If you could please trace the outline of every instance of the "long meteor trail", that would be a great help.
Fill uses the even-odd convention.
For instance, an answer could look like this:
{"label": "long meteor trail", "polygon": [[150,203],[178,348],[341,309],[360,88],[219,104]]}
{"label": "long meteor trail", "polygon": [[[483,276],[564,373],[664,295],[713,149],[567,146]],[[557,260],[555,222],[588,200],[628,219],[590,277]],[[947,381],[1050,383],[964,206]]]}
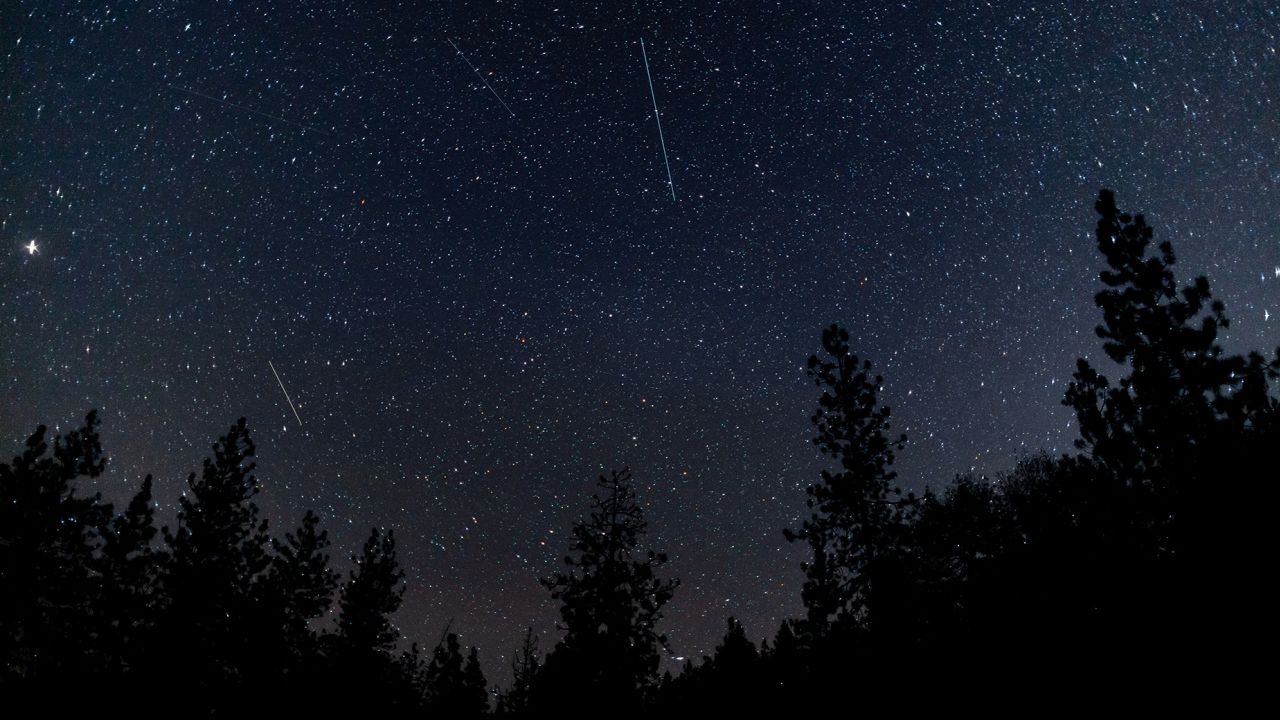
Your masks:
{"label": "long meteor trail", "polygon": [[655,118],[659,134],[660,143],[668,176],[670,192],[674,202],[676,198],[673,181],[661,125],[656,98],[643,38],[640,41],[650,91],[655,113]]}
{"label": "long meteor trail", "polygon": [[328,136],[333,137],[332,133],[318,128],[264,112],[233,102],[202,93],[188,88],[172,85],[167,85],[172,90],[207,100],[247,112],[279,122],[285,123],[302,129],[319,133]]}
{"label": "long meteor trail", "polygon": [[289,396],[272,362],[269,359],[269,365],[280,387],[298,422],[300,427],[302,426],[302,422],[297,410]]}
{"label": "long meteor trail", "polygon": [[515,118],[515,114],[511,109],[488,83],[479,71],[466,57],[454,42],[450,39],[446,39],[464,61],[473,71],[482,82],[486,88],[490,91],[502,106]]}

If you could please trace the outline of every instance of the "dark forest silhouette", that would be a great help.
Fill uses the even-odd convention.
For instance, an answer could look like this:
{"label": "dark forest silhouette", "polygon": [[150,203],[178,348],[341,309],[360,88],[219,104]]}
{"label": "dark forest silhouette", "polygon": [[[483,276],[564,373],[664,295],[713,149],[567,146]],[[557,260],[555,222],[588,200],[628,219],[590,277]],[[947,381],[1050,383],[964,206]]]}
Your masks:
{"label": "dark forest silhouette", "polygon": [[9,707],[28,701],[87,710],[108,696],[201,714],[288,711],[520,716],[713,712],[923,703],[920,691],[982,693],[992,680],[1079,692],[1102,683],[1138,688],[1244,672],[1236,644],[1270,645],[1264,587],[1280,416],[1272,385],[1280,374],[1280,355],[1226,355],[1217,340],[1228,321],[1203,276],[1179,288],[1171,243],[1156,244],[1143,217],[1119,213],[1109,190],[1098,198],[1097,243],[1108,267],[1101,273],[1102,349],[1125,373],[1114,380],[1080,359],[1064,399],[1080,424],[1075,455],[1033,455],[996,479],[966,475],[919,496],[899,491],[891,466],[908,439],[894,435],[871,363],[853,354],[846,330],[827,327],[806,372],[821,392],[813,419],[815,445],[831,464],[807,491],[808,518],[784,535],[809,549],[801,595],[806,611],[757,646],[732,617],[714,654],[674,675],[657,675],[667,645],[657,626],[678,582],[660,577],[667,556],[644,547],[647,526],[626,469],[601,478],[585,519],[575,523],[563,570],[541,581],[561,607],[562,635],[544,656],[531,629],[512,661],[513,683],[492,697],[475,648],[465,649],[447,629],[434,647],[403,649],[392,619],[406,590],[392,530],[373,529],[344,579],[331,568],[328,536],[310,511],[284,537],[272,536],[255,503],[254,446],[243,418],[218,440],[199,472],[190,474],[173,528],[155,528],[150,476],[121,511],[76,487],[105,469],[94,411],[81,428],[49,441],[41,425],[12,462],[0,463],[0,688]]}

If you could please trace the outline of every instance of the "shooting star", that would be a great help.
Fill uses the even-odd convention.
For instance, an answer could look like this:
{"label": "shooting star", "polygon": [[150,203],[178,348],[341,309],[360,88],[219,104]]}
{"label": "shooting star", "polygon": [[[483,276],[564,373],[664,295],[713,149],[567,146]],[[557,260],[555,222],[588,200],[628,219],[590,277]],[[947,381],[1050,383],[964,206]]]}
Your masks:
{"label": "shooting star", "polygon": [[662,151],[667,172],[672,199],[675,201],[676,197],[674,190],[674,186],[660,120],[656,98],[643,38],[640,41],[650,91],[653,103]]}
{"label": "shooting star", "polygon": [[222,99],[180,86],[168,85],[167,87],[172,90],[214,102],[229,107],[241,110],[279,122],[285,123],[302,129],[319,133],[333,138],[333,133],[308,125],[267,113],[233,102]]}
{"label": "shooting star", "polygon": [[298,422],[300,427],[302,426],[302,422],[297,410],[290,398],[272,362],[269,359],[269,365],[280,387]]}
{"label": "shooting star", "polygon": [[482,82],[486,88],[490,91],[502,106],[515,118],[515,114],[511,109],[488,83],[479,71],[465,56],[455,43],[450,39],[446,38],[449,43],[464,61],[473,71]]}

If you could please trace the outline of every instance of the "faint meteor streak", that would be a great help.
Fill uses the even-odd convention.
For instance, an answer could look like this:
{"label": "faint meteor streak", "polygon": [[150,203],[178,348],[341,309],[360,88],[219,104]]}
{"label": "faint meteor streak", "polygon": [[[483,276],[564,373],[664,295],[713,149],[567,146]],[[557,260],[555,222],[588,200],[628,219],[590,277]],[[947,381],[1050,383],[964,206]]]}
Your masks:
{"label": "faint meteor streak", "polygon": [[643,38],[640,41],[648,82],[655,113],[655,118],[659,134],[660,143],[668,176],[670,192],[674,202],[676,198],[673,181],[661,125],[656,98]]}
{"label": "faint meteor streak", "polygon": [[272,362],[269,359],[269,365],[280,387],[298,422],[300,427],[302,426],[302,422],[297,410],[289,396]]}
{"label": "faint meteor streak", "polygon": [[466,57],[454,42],[450,39],[446,39],[464,61],[473,71],[482,82],[486,88],[490,91],[502,106],[515,118],[515,114],[511,109],[488,83],[479,71]]}
{"label": "faint meteor streak", "polygon": [[333,138],[333,134],[319,128],[294,121],[233,102],[222,99],[180,86],[167,85],[172,90],[201,98],[276,121],[281,122],[328,136]]}

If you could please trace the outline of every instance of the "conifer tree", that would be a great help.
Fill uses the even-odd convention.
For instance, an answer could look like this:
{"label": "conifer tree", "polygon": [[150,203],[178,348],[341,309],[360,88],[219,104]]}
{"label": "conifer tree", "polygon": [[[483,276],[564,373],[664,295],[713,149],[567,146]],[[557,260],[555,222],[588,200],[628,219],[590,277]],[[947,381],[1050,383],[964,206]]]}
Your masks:
{"label": "conifer tree", "polygon": [[518,715],[529,711],[531,694],[536,681],[541,664],[541,660],[538,648],[538,639],[531,626],[529,627],[520,647],[513,656],[511,663],[513,680],[509,689],[498,696],[497,713]]}
{"label": "conifer tree", "polygon": [[904,521],[892,469],[895,450],[902,449],[906,436],[888,437],[890,409],[879,404],[877,397],[883,378],[871,375],[871,365],[851,352],[848,332],[835,324],[823,331],[822,344],[826,357],[810,356],[806,372],[823,391],[812,420],[817,432],[812,442],[840,465],[836,473],[823,469],[820,482],[807,487],[807,505],[812,512],[799,531],[785,530],[788,540],[803,540],[811,547],[812,559],[803,566],[807,577],[801,593],[807,609],[806,633],[814,638],[824,636],[834,621],[866,623],[867,604],[878,574],[884,579],[892,550],[901,537]]}
{"label": "conifer tree", "polygon": [[565,635],[548,656],[540,676],[534,704],[540,712],[569,703],[571,711],[617,707],[633,709],[653,688],[665,639],[656,629],[664,605],[671,597],[679,581],[659,579],[656,571],[667,561],[666,554],[639,549],[648,527],[631,485],[631,474],[625,469],[600,478],[588,519],[574,523],[570,555],[564,558],[569,570],[541,580],[560,604]]}
{"label": "conifer tree", "polygon": [[213,446],[213,456],[205,459],[201,473],[187,478],[188,492],[179,499],[177,531],[163,530],[170,558],[162,581],[169,605],[163,618],[162,649],[154,657],[162,674],[182,672],[185,680],[199,689],[199,702],[215,707],[237,700],[246,686],[250,668],[258,668],[259,632],[263,615],[262,581],[270,563],[267,521],[259,519],[259,510],[253,499],[260,490],[251,459],[256,450],[242,417]]}
{"label": "conifer tree", "polygon": [[337,574],[330,567],[327,549],[329,542],[327,531],[318,529],[319,519],[313,512],[307,510],[298,529],[291,533],[287,533],[284,541],[272,539],[274,551],[269,570],[270,589],[276,596],[275,604],[279,615],[279,627],[275,629],[284,638],[290,651],[298,656],[292,659],[297,660],[314,651],[314,635],[308,626],[311,621],[322,616],[329,608],[339,581]]}
{"label": "conifer tree", "polygon": [[743,626],[732,616],[727,622],[727,630],[711,657],[704,657],[702,664],[696,667],[688,660],[678,679],[664,681],[664,700],[671,710],[700,714],[719,713],[734,715],[761,712],[759,700],[768,693],[761,685],[762,671],[759,651],[747,637]]}
{"label": "conifer tree", "polygon": [[402,679],[399,704],[403,707],[421,711],[425,705],[426,699],[426,670],[429,663],[424,657],[418,642],[412,642],[409,649],[401,653],[395,665],[394,674]]}
{"label": "conifer tree", "polygon": [[760,652],[761,686],[768,693],[777,697],[787,697],[806,681],[811,661],[810,653],[811,649],[801,643],[797,626],[804,625],[804,621],[789,619],[781,623],[772,643],[763,642]]}
{"label": "conifer tree", "polygon": [[404,593],[403,581],[404,572],[400,567],[396,556],[394,531],[388,530],[384,533],[373,527],[360,556],[353,557],[354,567],[347,582],[343,585],[339,604],[338,637],[341,646],[348,652],[370,656],[388,656],[401,635],[392,623],[391,616],[399,609]]}
{"label": "conifer tree", "polygon": [[447,633],[445,639],[433,650],[432,659],[425,671],[426,708],[433,714],[443,717],[479,717],[488,711],[488,695],[486,682],[480,668],[477,650],[473,646],[464,659],[458,637],[455,633]]}
{"label": "conifer tree", "polygon": [[340,683],[359,691],[345,694],[337,705],[347,712],[376,713],[399,712],[420,707],[422,700],[421,664],[415,647],[409,655],[396,658],[392,654],[401,635],[391,619],[400,606],[405,589],[403,584],[404,572],[397,559],[394,533],[373,528],[359,555],[352,557],[353,566],[340,591],[336,632],[322,639],[332,684]]}
{"label": "conifer tree", "polygon": [[[1091,575],[1116,578],[1111,591],[1115,626],[1146,629],[1145,643],[1171,652],[1153,651],[1151,657],[1176,656],[1176,647],[1218,644],[1209,654],[1221,653],[1221,638],[1250,632],[1244,605],[1263,594],[1254,586],[1258,567],[1267,562],[1264,508],[1274,507],[1272,448],[1280,437],[1276,422],[1278,404],[1269,387],[1280,369],[1280,348],[1271,362],[1258,353],[1226,356],[1218,342],[1219,332],[1229,327],[1222,302],[1214,300],[1204,275],[1179,289],[1172,270],[1175,258],[1171,242],[1163,241],[1150,253],[1154,232],[1143,216],[1119,212],[1113,192],[1103,189],[1095,205],[1099,218],[1094,236],[1109,268],[1100,274],[1104,287],[1095,297],[1104,319],[1096,330],[1108,358],[1122,366],[1124,374],[1114,383],[1081,358],[1063,402],[1075,409],[1081,436],[1076,443],[1119,501],[1110,504],[1127,512],[1108,514],[1108,573],[1094,568]],[[1237,632],[1201,630],[1175,642],[1166,629],[1190,615],[1220,615],[1224,628],[1241,621]]]}
{"label": "conifer tree", "polygon": [[1171,268],[1176,261],[1170,241],[1161,242],[1156,255],[1147,255],[1154,232],[1142,216],[1119,213],[1113,192],[1103,189],[1095,206],[1099,216],[1095,238],[1110,268],[1100,274],[1105,287],[1095,298],[1105,321],[1096,329],[1108,357],[1129,371],[1114,385],[1082,358],[1063,402],[1076,410],[1081,436],[1076,444],[1108,468],[1159,494],[1166,494],[1176,455],[1208,439],[1220,418],[1220,410],[1245,374],[1245,363],[1240,357],[1225,357],[1217,341],[1219,330],[1229,327],[1222,302],[1212,300],[1208,281],[1203,275],[1179,291]]}
{"label": "conifer tree", "polygon": [[55,681],[59,673],[84,674],[103,670],[93,620],[102,584],[96,556],[101,544],[101,529],[110,522],[112,508],[96,495],[76,495],[75,479],[97,477],[105,467],[99,439],[97,413],[89,412],[82,427],[54,439],[52,449],[46,440],[47,427],[40,425],[27,441],[24,451],[9,463],[0,463],[0,589],[0,679],[30,683]]}
{"label": "conifer tree", "polygon": [[148,641],[155,629],[161,607],[162,598],[158,584],[163,554],[152,545],[158,532],[154,524],[152,501],[153,478],[149,475],[144,478],[141,489],[132,499],[122,514],[114,516],[103,531],[104,541],[99,565],[103,579],[103,593],[99,603],[100,627],[106,654],[111,657],[118,672],[126,671],[143,661]]}
{"label": "conifer tree", "polygon": [[720,643],[715,649],[712,661],[718,671],[734,676],[747,675],[758,659],[759,653],[756,647],[747,637],[743,625],[733,617],[729,617],[727,623],[727,631]]}
{"label": "conifer tree", "polygon": [[486,679],[482,671],[476,646],[470,646],[463,674],[463,681],[459,694],[459,715],[477,717],[484,715],[488,712],[489,702],[489,691]]}
{"label": "conifer tree", "polygon": [[319,529],[319,518],[307,510],[299,527],[283,539],[271,538],[272,551],[266,571],[255,589],[257,611],[251,631],[255,634],[256,651],[250,659],[248,668],[253,677],[254,692],[267,699],[275,700],[321,690],[319,676],[323,667],[319,654],[319,639],[311,627],[312,621],[322,616],[331,606],[339,578],[329,565],[327,532]]}

